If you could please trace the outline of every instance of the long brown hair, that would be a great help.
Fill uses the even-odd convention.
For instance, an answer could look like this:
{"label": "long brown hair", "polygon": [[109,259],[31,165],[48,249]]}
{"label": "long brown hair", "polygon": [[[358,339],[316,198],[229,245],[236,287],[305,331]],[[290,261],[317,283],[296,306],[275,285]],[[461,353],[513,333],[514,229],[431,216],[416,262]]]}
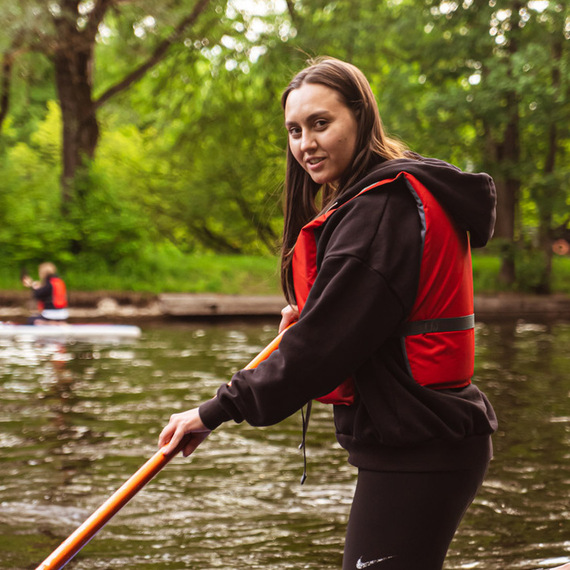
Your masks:
{"label": "long brown hair", "polygon": [[[281,284],[288,303],[294,304],[295,300],[291,267],[293,249],[301,228],[317,215],[322,208],[326,208],[346,189],[354,184],[368,170],[375,164],[387,160],[404,157],[407,147],[401,142],[386,136],[375,99],[368,81],[362,72],[353,65],[334,58],[326,57],[307,61],[309,65],[295,76],[283,93],[281,101],[284,111],[289,93],[307,83],[323,85],[338,92],[342,101],[353,113],[356,119],[358,132],[355,151],[351,166],[344,172],[336,188],[329,184],[321,186],[315,183],[294,157],[288,144],[284,207],[284,227],[281,260]],[[321,206],[317,205],[317,195],[321,192]]]}

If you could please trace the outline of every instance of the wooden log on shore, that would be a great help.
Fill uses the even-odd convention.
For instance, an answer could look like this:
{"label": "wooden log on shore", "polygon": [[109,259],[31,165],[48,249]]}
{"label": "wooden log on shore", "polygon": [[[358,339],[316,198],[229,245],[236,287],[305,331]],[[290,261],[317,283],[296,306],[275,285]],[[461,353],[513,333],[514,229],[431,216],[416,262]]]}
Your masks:
{"label": "wooden log on shore", "polygon": [[[132,320],[144,318],[179,317],[197,318],[210,317],[279,317],[281,310],[287,303],[282,295],[264,296],[250,296],[211,294],[167,293],[156,295],[147,295],[107,292],[78,292],[71,300],[70,315],[74,322],[116,318]],[[570,296],[562,294],[538,295],[507,293],[500,293],[492,295],[475,295],[475,316],[477,321],[489,321],[522,320],[539,322],[561,320],[570,320]],[[0,321],[4,320],[23,319],[36,310],[27,292],[0,291]]]}
{"label": "wooden log on shore", "polygon": [[286,303],[283,297],[279,295],[271,296],[251,296],[207,294],[189,294],[169,293],[159,295],[159,306],[162,314],[172,316],[237,316],[278,316]]}
{"label": "wooden log on shore", "polygon": [[[233,317],[244,316],[279,316],[286,302],[282,296],[251,296],[233,295],[168,293],[159,295],[159,311],[164,316],[187,317],[226,316]],[[547,320],[570,319],[570,297],[565,295],[556,295],[544,296],[534,295],[501,294],[489,296],[475,296],[475,316],[478,321],[517,320],[543,321]]]}
{"label": "wooden log on shore", "polygon": [[489,296],[475,296],[475,314],[476,320],[486,321],[519,319],[530,321],[539,321],[566,320],[570,319],[570,297],[562,294],[544,295],[535,295],[509,294],[505,293]]}

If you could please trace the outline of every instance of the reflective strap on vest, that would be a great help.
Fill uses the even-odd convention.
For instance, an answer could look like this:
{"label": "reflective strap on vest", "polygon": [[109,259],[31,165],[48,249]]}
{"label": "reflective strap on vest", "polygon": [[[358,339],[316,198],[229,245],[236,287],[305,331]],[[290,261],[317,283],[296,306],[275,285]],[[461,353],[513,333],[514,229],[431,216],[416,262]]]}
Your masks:
{"label": "reflective strap on vest", "polygon": [[474,328],[475,322],[474,314],[460,317],[431,319],[407,322],[403,326],[400,330],[398,336],[409,336],[430,333],[459,331],[468,330]]}

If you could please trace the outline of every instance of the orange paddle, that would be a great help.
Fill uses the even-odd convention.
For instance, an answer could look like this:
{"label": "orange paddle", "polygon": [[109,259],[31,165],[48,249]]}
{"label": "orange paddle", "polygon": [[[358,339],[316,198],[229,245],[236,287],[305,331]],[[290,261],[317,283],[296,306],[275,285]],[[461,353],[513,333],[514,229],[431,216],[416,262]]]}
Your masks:
{"label": "orange paddle", "polygon": [[[133,475],[54,551],[38,566],[35,570],[58,570],[64,567],[97,533],[107,522],[175,456],[184,446],[187,440],[183,439],[173,453],[165,456],[160,449]],[[285,331],[283,331],[248,364],[245,369],[254,368],[276,350]]]}

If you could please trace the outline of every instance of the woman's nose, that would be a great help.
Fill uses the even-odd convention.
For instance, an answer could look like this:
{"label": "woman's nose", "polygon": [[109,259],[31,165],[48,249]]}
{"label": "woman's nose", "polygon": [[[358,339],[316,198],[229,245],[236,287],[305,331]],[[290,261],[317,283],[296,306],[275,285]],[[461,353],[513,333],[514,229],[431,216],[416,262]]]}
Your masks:
{"label": "woman's nose", "polygon": [[304,131],[302,135],[301,140],[300,149],[304,152],[308,150],[314,149],[316,146],[316,139],[311,131]]}

